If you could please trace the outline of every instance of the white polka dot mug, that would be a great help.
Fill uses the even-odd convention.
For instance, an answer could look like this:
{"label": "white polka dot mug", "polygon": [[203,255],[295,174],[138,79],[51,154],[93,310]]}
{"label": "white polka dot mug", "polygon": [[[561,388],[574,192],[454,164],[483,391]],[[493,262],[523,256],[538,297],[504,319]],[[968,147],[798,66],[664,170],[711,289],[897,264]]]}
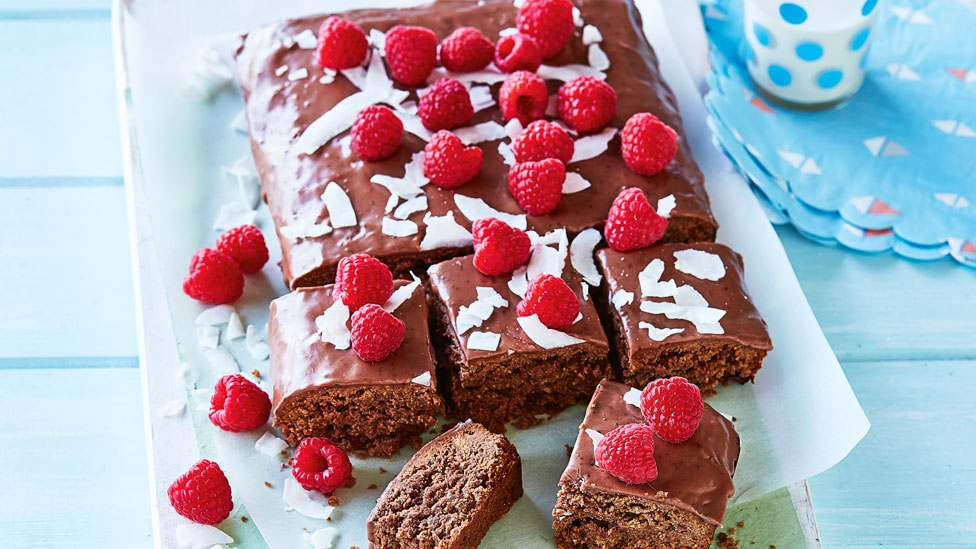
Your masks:
{"label": "white polka dot mug", "polygon": [[865,59],[871,38],[871,27],[878,11],[878,0],[745,0],[744,33],[746,40],[745,55],[750,76],[761,93],[773,102],[786,107],[812,110],[832,107],[850,98],[863,83]]}

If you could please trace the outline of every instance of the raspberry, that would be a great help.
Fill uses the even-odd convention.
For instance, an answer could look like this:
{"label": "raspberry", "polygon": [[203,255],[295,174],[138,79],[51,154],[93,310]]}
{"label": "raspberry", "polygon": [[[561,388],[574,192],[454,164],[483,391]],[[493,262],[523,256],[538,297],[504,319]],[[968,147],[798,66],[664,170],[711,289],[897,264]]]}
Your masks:
{"label": "raspberry", "polygon": [[226,431],[235,432],[241,432],[253,430],[265,424],[269,418],[271,407],[271,402],[269,396],[255,384],[240,374],[222,376],[214,388],[209,414],[209,418],[214,425]]}
{"label": "raspberry", "polygon": [[671,443],[681,443],[690,438],[698,428],[702,417],[704,408],[703,401],[699,388],[681,376],[651,381],[641,393],[640,406],[642,414],[656,434],[662,439]]}
{"label": "raspberry", "polygon": [[378,161],[392,156],[399,145],[403,134],[403,124],[397,115],[388,107],[381,105],[372,105],[365,108],[358,113],[351,128],[352,142],[352,147],[359,157],[367,161]]}
{"label": "raspberry", "polygon": [[237,300],[243,293],[244,278],[241,269],[233,259],[223,252],[207,248],[203,248],[196,252],[192,258],[188,273],[183,282],[183,290],[188,296],[199,301],[212,304],[226,304]]}
{"label": "raspberry", "polygon": [[323,21],[319,29],[317,48],[317,62],[319,66],[334,70],[339,70],[353,67],[362,63],[366,57],[368,46],[365,34],[358,25],[340,17],[331,16]]}
{"label": "raspberry", "polygon": [[653,175],[664,169],[673,159],[678,147],[678,137],[675,131],[652,114],[648,113],[637,113],[628,119],[621,133],[622,149],[622,156],[629,167],[636,173],[646,175]]}
{"label": "raspberry", "polygon": [[333,298],[343,303],[351,310],[355,310],[367,304],[384,304],[393,293],[393,279],[389,268],[379,260],[369,255],[360,253],[351,255],[343,258],[338,262],[333,293]]}
{"label": "raspberry", "polygon": [[634,423],[620,426],[607,433],[595,447],[595,460],[597,465],[628,484],[641,484],[655,480],[658,474],[656,462],[654,458],[654,448],[653,431],[649,425]]}
{"label": "raspberry", "polygon": [[548,158],[554,158],[565,164],[571,160],[575,149],[574,141],[565,130],[554,124],[544,120],[538,120],[531,123],[515,140],[513,144],[513,152],[517,162],[539,161]]}
{"label": "raspberry", "polygon": [[598,131],[608,124],[616,114],[617,98],[615,91],[609,84],[590,76],[581,76],[572,79],[561,86],[558,92],[557,101],[557,109],[559,117],[570,126],[580,132],[593,132]]}
{"label": "raspberry", "polygon": [[302,440],[296,450],[292,464],[292,475],[305,490],[315,491],[330,494],[345,484],[352,472],[352,466],[346,452],[327,438],[321,437],[309,437]]}
{"label": "raspberry", "polygon": [[530,282],[524,298],[517,306],[517,314],[521,317],[536,314],[544,325],[550,328],[558,330],[567,328],[573,324],[580,312],[579,300],[571,288],[560,278],[547,274],[539,274]]}
{"label": "raspberry", "polygon": [[558,160],[550,158],[538,161],[518,163],[511,167],[508,174],[509,189],[523,210],[532,215],[544,215],[552,212],[558,207],[561,200],[562,188],[565,178],[565,166]]}
{"label": "raspberry", "polygon": [[377,304],[366,304],[353,314],[351,320],[351,340],[352,348],[363,361],[370,362],[381,362],[400,347],[405,333],[405,324]]}
{"label": "raspberry", "polygon": [[532,37],[540,47],[543,57],[547,59],[557,55],[564,47],[573,33],[575,25],[572,10],[574,5],[568,0],[526,0],[519,10],[516,21],[517,27],[520,33]]}
{"label": "raspberry", "polygon": [[194,464],[188,471],[180,476],[169,486],[167,493],[171,504],[178,514],[194,522],[210,525],[218,524],[229,516],[233,508],[233,504],[229,482],[218,465],[211,461],[204,459]]}
{"label": "raspberry", "polygon": [[531,38],[520,34],[515,34],[500,38],[496,45],[494,55],[494,62],[497,68],[503,72],[509,73],[519,70],[534,72],[542,63],[542,53],[535,41]]}
{"label": "raspberry", "polygon": [[523,70],[512,72],[506,79],[499,90],[499,104],[501,112],[505,121],[517,118],[525,127],[532,121],[543,117],[547,109],[549,100],[547,87],[543,79],[534,73]]}
{"label": "raspberry", "polygon": [[242,225],[227,231],[220,236],[216,243],[217,250],[227,255],[237,263],[243,273],[250,274],[260,271],[268,260],[269,254],[263,235],[257,227],[252,225]]}
{"label": "raspberry", "polygon": [[526,233],[496,218],[491,217],[475,220],[472,228],[474,247],[474,266],[481,273],[490,276],[495,276],[510,273],[522,265],[528,260],[531,246],[529,237]]}
{"label": "raspberry", "polygon": [[434,134],[424,150],[424,175],[440,188],[449,189],[458,187],[468,182],[476,176],[482,167],[482,150],[475,146],[465,146],[461,140],[451,132],[444,129]]}
{"label": "raspberry", "polygon": [[418,114],[426,128],[432,131],[455,128],[468,122],[475,113],[467,90],[461,82],[450,78],[441,78],[431,85],[419,100],[418,109]]}
{"label": "raspberry", "polygon": [[472,27],[462,27],[457,29],[441,42],[439,49],[439,54],[442,65],[451,72],[474,72],[484,68],[493,60],[495,47],[493,43],[484,36],[479,30]]}
{"label": "raspberry", "polygon": [[617,251],[626,251],[638,249],[649,246],[660,239],[664,234],[668,225],[667,219],[661,216],[652,208],[642,190],[632,186],[620,192],[611,205],[604,229],[604,236],[609,246]]}
{"label": "raspberry", "polygon": [[385,38],[385,55],[394,79],[407,86],[416,86],[425,81],[435,66],[437,54],[437,42],[436,35],[430,30],[424,27],[397,25],[388,31]]}

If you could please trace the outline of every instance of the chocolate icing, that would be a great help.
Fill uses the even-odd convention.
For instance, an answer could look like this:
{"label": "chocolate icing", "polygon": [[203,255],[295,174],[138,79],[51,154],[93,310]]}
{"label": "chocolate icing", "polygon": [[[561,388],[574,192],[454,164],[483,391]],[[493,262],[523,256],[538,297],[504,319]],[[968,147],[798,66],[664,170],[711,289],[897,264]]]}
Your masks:
{"label": "chocolate icing", "polygon": [[[517,321],[518,316],[516,308],[521,298],[507,287],[511,276],[486,276],[477,271],[473,264],[473,256],[465,256],[434,265],[429,270],[429,285],[434,296],[444,304],[450,318],[452,330],[456,331],[458,309],[462,305],[468,306],[477,299],[477,286],[485,286],[493,288],[510,303],[508,307],[494,309],[491,316],[478,327],[473,328],[458,337],[460,348],[467,362],[487,359],[508,354],[510,350],[516,353],[544,353],[544,349],[533,342],[525,333]],[[562,277],[577,295],[583,317],[563,332],[607,350],[608,344],[591,298],[584,301],[581,291],[581,278],[567,261]],[[501,334],[499,345],[495,351],[472,350],[467,348],[468,336],[475,331],[489,331]]]}
{"label": "chocolate icing", "polygon": [[623,397],[632,387],[604,379],[598,386],[588,407],[568,465],[559,483],[578,483],[583,491],[599,492],[634,496],[662,502],[692,512],[715,526],[721,526],[728,500],[734,493],[732,476],[739,453],[739,438],[731,422],[706,403],[700,426],[691,438],[681,444],[671,444],[654,435],[658,477],[654,481],[638,485],[629,485],[599,467],[595,463],[593,441],[585,429],[592,429],[604,435],[620,425],[645,422],[638,407],[624,402]]}
{"label": "chocolate icing", "polygon": [[[666,244],[629,252],[619,252],[608,248],[599,250],[596,255],[597,263],[606,278],[610,297],[619,289],[635,293],[633,302],[620,308],[610,305],[621,320],[622,330],[631,358],[650,349],[660,349],[695,341],[730,341],[761,350],[771,350],[772,346],[765,323],[750,299],[743,280],[743,266],[741,256],[726,246],[715,243]],[[646,313],[640,310],[641,293],[638,275],[654,258],[659,258],[666,264],[661,281],[673,279],[678,286],[686,284],[694,288],[708,301],[709,306],[727,311],[720,321],[725,334],[699,334],[693,323],[680,319],[669,319],[664,315]],[[726,275],[717,281],[704,280],[675,269],[674,251],[692,248],[718,255],[726,266]],[[684,328],[683,332],[671,335],[659,342],[650,338],[646,330],[638,327],[640,321],[649,322],[659,328]],[[656,301],[671,301],[665,298],[652,298]]]}
{"label": "chocolate icing", "polygon": [[[325,386],[341,387],[409,384],[417,376],[427,373],[431,375],[431,388],[436,390],[436,376],[431,344],[427,326],[427,306],[423,286],[418,286],[410,297],[392,313],[406,324],[406,331],[402,345],[387,358],[377,363],[368,363],[361,360],[352,349],[339,350],[322,340],[314,320],[333,304],[331,286],[300,289],[271,301],[268,334],[271,374],[274,384],[273,407],[275,411],[285,400]],[[411,282],[398,280],[393,285],[398,288]]]}
{"label": "chocolate icing", "polygon": [[[307,28],[316,33],[324,15],[278,23],[247,35],[237,53],[238,75],[246,101],[252,148],[262,182],[262,190],[277,228],[302,218],[317,222],[329,218],[320,197],[329,180],[346,189],[360,221],[356,226],[338,229],[323,237],[292,240],[279,236],[283,254],[282,269],[286,281],[294,288],[296,279],[333,268],[341,257],[361,251],[383,258],[424,255],[418,246],[424,234],[423,211],[409,216],[421,229],[415,236],[396,238],[380,232],[389,191],[369,181],[374,173],[403,176],[405,162],[426,143],[407,132],[395,156],[379,162],[362,162],[349,148],[348,132],[339,135],[312,155],[299,154],[294,145],[307,126],[342,99],[359,90],[340,74],[331,85],[318,83],[324,71],[314,63],[314,50],[303,50],[291,38]],[[638,186],[644,189],[652,203],[672,193],[678,202],[670,217],[674,227],[691,223],[715,229],[702,178],[683,136],[676,158],[662,173],[649,177],[635,174],[622,162],[619,133],[601,156],[568,166],[594,184],[587,190],[563,196],[561,205],[551,216],[528,216],[529,227],[543,234],[556,227],[565,227],[571,236],[588,227],[601,227],[613,199],[622,188]],[[578,0],[585,23],[597,26],[605,37],[601,45],[611,61],[606,78],[618,94],[618,112],[611,125],[619,129],[635,112],[651,112],[683,134],[674,96],[658,72],[656,58],[643,33],[638,9],[626,0]],[[429,5],[414,8],[358,10],[342,14],[366,29],[386,30],[396,24],[424,25],[443,38],[459,26],[474,25],[494,41],[499,30],[515,26],[516,9],[509,0],[441,0]],[[499,211],[522,213],[507,189],[507,167],[497,151],[498,141],[481,143],[485,161],[479,177],[457,190],[442,190],[429,183],[425,188],[431,214],[439,216],[453,210],[458,222],[470,229],[470,222],[456,210],[452,196],[454,192],[482,198]],[[576,28],[566,48],[547,64],[587,63],[587,50],[581,39],[582,28]],[[276,67],[307,68],[310,77],[292,82],[285,75],[275,76]],[[470,124],[493,120],[502,123],[497,104],[476,114]],[[550,93],[555,93],[560,82],[549,81]],[[491,86],[495,98],[501,84]]]}

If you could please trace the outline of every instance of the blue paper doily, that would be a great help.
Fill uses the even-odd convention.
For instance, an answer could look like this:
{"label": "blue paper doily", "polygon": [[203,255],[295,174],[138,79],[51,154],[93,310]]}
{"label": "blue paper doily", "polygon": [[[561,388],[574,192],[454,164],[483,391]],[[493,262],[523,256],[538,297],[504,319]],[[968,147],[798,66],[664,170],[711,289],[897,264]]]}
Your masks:
{"label": "blue paper doily", "polygon": [[964,265],[976,268],[976,34],[976,0],[903,0],[882,5],[866,63],[867,81],[854,98],[838,109],[816,113],[798,113],[778,109],[757,96],[749,81],[742,53],[742,0],[715,0],[701,6],[712,47],[709,87],[705,100],[716,141],[751,182],[774,222],[794,224],[802,234],[825,245],[840,245],[867,252],[893,251],[910,259],[931,260],[950,255]]}

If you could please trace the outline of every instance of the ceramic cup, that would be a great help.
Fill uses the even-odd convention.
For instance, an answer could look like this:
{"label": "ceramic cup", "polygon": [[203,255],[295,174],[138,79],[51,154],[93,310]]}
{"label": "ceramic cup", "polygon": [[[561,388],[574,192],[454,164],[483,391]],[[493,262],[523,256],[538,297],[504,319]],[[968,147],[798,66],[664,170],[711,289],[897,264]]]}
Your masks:
{"label": "ceramic cup", "polygon": [[744,20],[745,52],[749,74],[760,93],[772,102],[790,108],[813,110],[829,108],[845,101],[857,91],[864,79],[864,64],[872,36],[871,27],[879,10],[877,0],[745,0]]}

